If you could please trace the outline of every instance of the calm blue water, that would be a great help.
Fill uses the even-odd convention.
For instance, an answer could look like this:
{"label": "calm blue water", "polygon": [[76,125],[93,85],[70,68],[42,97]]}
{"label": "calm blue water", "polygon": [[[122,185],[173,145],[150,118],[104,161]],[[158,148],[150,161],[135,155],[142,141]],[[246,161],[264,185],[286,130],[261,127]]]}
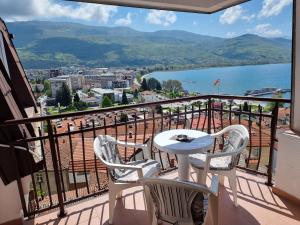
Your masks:
{"label": "calm blue water", "polygon": [[[184,89],[190,91],[196,91],[202,94],[218,94],[218,89],[213,84],[215,80],[219,79],[221,80],[221,84],[219,88],[219,93],[223,94],[244,95],[245,91],[251,89],[257,89],[265,87],[287,88],[291,89],[291,64],[267,64],[269,65],[238,66],[230,67],[214,68],[179,71],[156,72],[146,75],[146,78],[153,77],[161,81],[171,79],[175,79],[181,81]],[[285,93],[284,98],[290,98],[290,93]]]}

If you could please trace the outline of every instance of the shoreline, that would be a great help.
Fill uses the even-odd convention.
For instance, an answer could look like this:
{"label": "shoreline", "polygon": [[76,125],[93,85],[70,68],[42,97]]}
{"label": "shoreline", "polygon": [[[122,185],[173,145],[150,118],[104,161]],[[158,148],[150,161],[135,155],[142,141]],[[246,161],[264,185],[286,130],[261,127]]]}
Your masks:
{"label": "shoreline", "polygon": [[247,64],[239,65],[221,66],[204,67],[192,68],[181,69],[169,70],[155,70],[149,73],[145,74],[141,76],[141,79],[146,78],[148,77],[145,77],[151,74],[151,73],[160,72],[173,72],[188,71],[201,70],[206,69],[221,68],[236,67],[251,66],[255,66],[272,65],[289,64],[291,64],[291,62],[287,63],[276,63],[258,64]]}

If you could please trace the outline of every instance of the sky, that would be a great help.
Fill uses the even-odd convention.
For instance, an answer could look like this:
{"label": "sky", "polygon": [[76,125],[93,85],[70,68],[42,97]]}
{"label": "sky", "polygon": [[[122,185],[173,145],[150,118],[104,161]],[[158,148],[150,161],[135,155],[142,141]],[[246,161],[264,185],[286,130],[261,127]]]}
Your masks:
{"label": "sky", "polygon": [[144,31],[148,32],[160,30],[184,30],[199,34],[229,38],[238,36],[243,34],[250,33],[272,38],[277,37],[282,37],[291,38],[292,32],[292,0],[252,0],[242,4],[210,15],[204,14],[176,12],[168,11],[144,9],[93,4],[72,2],[60,0],[0,0],[0,15],[6,22],[17,21],[29,21],[33,20],[75,22],[95,26],[126,26],[140,31]]}

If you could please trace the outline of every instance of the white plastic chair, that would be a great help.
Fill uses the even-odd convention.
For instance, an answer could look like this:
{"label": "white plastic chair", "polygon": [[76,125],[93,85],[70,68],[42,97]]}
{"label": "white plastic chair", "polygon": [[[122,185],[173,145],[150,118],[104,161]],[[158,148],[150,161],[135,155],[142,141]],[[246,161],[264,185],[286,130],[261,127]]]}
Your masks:
{"label": "white plastic chair", "polygon": [[180,225],[198,225],[207,224],[208,217],[213,222],[210,224],[217,225],[218,223],[218,178],[213,175],[211,186],[211,188],[207,188],[207,186],[198,184],[193,182],[172,180],[157,178],[147,178],[143,179],[145,190],[151,198],[147,198],[146,201],[152,201],[146,205],[152,208],[151,212],[152,214],[152,225],[156,225],[163,221],[169,224]]}
{"label": "white plastic chair", "polygon": [[248,143],[249,137],[249,133],[245,126],[241,125],[232,125],[227,127],[221,131],[211,135],[212,137],[216,138],[227,133],[227,137],[225,134],[225,140],[222,152],[214,153],[200,154],[194,154],[189,156],[191,166],[197,174],[198,183],[206,184],[207,173],[217,174],[220,175],[220,182],[223,186],[224,182],[224,176],[228,176],[229,183],[233,193],[234,202],[235,206],[238,206],[237,201],[237,196],[236,173],[236,166],[238,163],[239,157],[242,152],[246,147]]}
{"label": "white plastic chair", "polygon": [[119,154],[117,146],[118,145],[129,147],[141,148],[146,150],[148,149],[147,145],[130,143],[123,142],[119,141],[112,137],[107,135],[100,135],[94,139],[94,151],[96,155],[100,160],[107,168],[109,173],[109,180],[108,184],[109,192],[109,223],[112,224],[113,222],[113,215],[115,204],[116,198],[120,198],[122,195],[122,190],[136,186],[142,185],[138,180],[144,177],[148,177],[157,176],[160,171],[160,167],[159,163],[154,160],[149,159],[133,161],[126,163],[122,160]]}

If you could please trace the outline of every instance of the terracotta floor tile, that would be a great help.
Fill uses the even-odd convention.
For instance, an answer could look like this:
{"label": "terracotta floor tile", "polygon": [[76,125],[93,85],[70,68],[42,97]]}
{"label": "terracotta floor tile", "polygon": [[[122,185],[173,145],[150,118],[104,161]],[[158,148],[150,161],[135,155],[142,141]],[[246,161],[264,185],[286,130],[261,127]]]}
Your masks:
{"label": "terracotta floor tile", "polygon": [[[220,187],[219,225],[300,225],[300,206],[294,204],[279,197],[272,193],[271,188],[264,184],[265,178],[238,171],[238,199],[239,207],[235,207],[232,202],[232,193],[228,185],[227,179],[225,179],[225,187]],[[108,224],[108,195],[107,193],[100,196],[88,199],[69,206],[67,208],[69,214],[65,218],[58,219],[55,212],[50,213],[37,216],[36,218],[25,222],[25,225],[79,225]],[[123,191],[123,197],[117,201],[115,210],[114,221],[114,225],[150,225],[145,207],[143,193],[141,187],[137,187]],[[177,171],[172,172],[162,176],[169,179],[177,179]],[[192,172],[192,178],[195,179],[195,174]]]}

